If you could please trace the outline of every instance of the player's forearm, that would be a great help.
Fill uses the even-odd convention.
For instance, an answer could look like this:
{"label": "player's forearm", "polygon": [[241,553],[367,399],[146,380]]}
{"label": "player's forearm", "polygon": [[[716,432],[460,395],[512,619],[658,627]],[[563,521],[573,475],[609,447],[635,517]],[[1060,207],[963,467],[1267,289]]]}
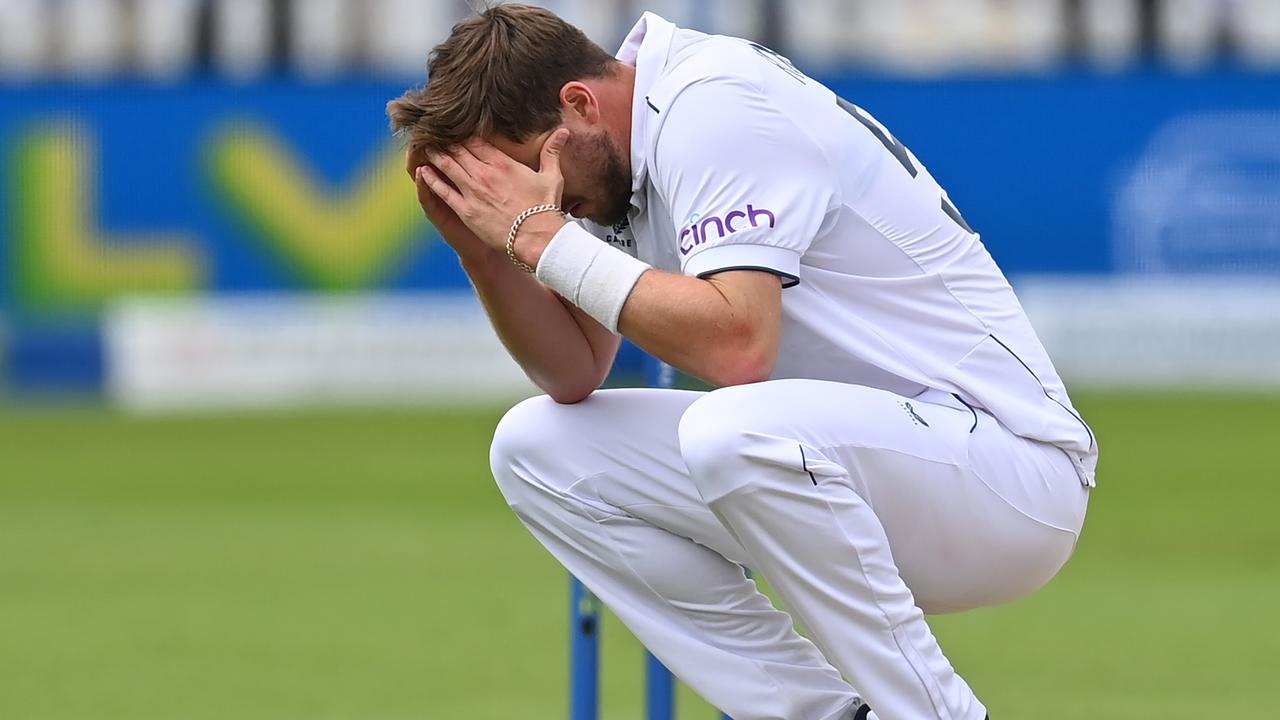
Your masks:
{"label": "player's forearm", "polygon": [[[714,277],[699,279],[650,269],[641,277],[624,305],[619,325],[623,334],[645,350],[681,370],[718,386],[738,385],[768,379],[776,360],[781,318],[775,307],[756,302],[757,294],[745,292],[741,282],[731,284]],[[766,272],[750,272],[748,282],[777,293],[778,278]]]}
{"label": "player's forearm", "polygon": [[462,257],[463,265],[502,343],[535,384],[558,402],[576,402],[586,397],[602,383],[610,368],[619,343],[619,338],[576,310],[571,310],[552,292],[498,254],[487,251]]}

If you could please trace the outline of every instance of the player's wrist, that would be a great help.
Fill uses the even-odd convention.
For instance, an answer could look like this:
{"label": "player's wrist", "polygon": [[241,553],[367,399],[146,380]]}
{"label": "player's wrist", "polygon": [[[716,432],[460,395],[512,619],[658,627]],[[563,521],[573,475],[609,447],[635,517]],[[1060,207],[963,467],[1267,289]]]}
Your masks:
{"label": "player's wrist", "polygon": [[510,264],[504,253],[475,238],[468,242],[454,242],[446,238],[445,242],[452,248],[465,272],[470,276],[481,274],[488,274],[496,269],[505,270]]}
{"label": "player's wrist", "polygon": [[512,245],[515,260],[532,268],[536,268],[546,248],[555,236],[568,223],[560,212],[546,212],[531,216],[522,223]]}
{"label": "player's wrist", "polygon": [[642,274],[650,269],[649,265],[602,241],[577,224],[563,224],[541,253],[536,269],[538,279],[613,332],[618,332],[618,321],[623,307]]}

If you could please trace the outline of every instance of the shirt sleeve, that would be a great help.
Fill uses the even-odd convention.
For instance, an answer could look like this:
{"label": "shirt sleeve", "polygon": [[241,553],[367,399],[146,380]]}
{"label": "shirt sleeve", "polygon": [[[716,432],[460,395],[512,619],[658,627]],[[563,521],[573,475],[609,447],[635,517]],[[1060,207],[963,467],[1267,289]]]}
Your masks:
{"label": "shirt sleeve", "polygon": [[700,277],[735,269],[765,270],[783,277],[785,287],[800,283],[800,260],[836,202],[836,177],[817,143],[754,85],[742,79],[718,78],[702,81],[683,90],[669,106],[654,150],[654,173],[658,189],[671,211],[678,256],[683,274]]}

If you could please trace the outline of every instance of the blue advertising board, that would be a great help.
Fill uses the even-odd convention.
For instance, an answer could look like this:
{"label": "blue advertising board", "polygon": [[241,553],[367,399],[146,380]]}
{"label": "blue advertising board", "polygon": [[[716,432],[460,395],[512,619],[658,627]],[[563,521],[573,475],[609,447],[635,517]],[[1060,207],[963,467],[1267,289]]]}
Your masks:
{"label": "blue advertising board", "polygon": [[[46,86],[4,89],[0,111],[0,306],[11,385],[93,385],[101,374],[94,336],[98,311],[115,297],[140,294],[189,295],[274,291],[465,290],[468,285],[452,254],[421,217],[395,141],[388,134],[382,108],[403,88],[369,80],[322,84],[283,80],[242,86],[202,79],[173,85]],[[1227,70],[1187,76],[1154,71],[1112,75],[1078,73],[917,81],[841,75],[821,78],[840,94],[876,115],[929,167],[1008,273],[1100,274],[1146,267],[1153,253],[1212,263],[1236,250],[1188,251],[1163,225],[1223,224],[1207,209],[1196,221],[1170,222],[1182,203],[1203,204],[1222,192],[1241,192],[1262,209],[1244,233],[1262,238],[1249,257],[1255,269],[1280,272],[1280,232],[1267,186],[1280,178],[1280,152],[1268,154],[1268,134],[1280,115],[1280,77]],[[1169,170],[1205,156],[1213,187],[1169,179]],[[1135,259],[1123,235],[1132,231],[1143,236]]]}

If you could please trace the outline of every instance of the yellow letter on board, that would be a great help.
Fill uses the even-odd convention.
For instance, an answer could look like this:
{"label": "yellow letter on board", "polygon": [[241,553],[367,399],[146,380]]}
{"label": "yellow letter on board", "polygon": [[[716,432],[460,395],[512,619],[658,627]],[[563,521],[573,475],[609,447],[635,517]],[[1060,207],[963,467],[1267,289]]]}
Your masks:
{"label": "yellow letter on board", "polygon": [[96,150],[94,142],[81,127],[63,125],[41,127],[18,140],[13,167],[10,198],[16,254],[14,266],[16,286],[21,299],[35,307],[91,308],[114,296],[143,293],[172,293],[192,290],[202,281],[203,267],[192,238],[174,233],[156,234],[130,233],[104,237],[96,228]]}
{"label": "yellow letter on board", "polygon": [[390,142],[349,188],[340,191],[320,186],[311,171],[266,131],[239,124],[216,137],[211,148],[212,173],[217,190],[246,223],[264,239],[313,287],[327,289],[367,288],[379,282],[422,227],[415,191],[403,172],[403,155]]}

